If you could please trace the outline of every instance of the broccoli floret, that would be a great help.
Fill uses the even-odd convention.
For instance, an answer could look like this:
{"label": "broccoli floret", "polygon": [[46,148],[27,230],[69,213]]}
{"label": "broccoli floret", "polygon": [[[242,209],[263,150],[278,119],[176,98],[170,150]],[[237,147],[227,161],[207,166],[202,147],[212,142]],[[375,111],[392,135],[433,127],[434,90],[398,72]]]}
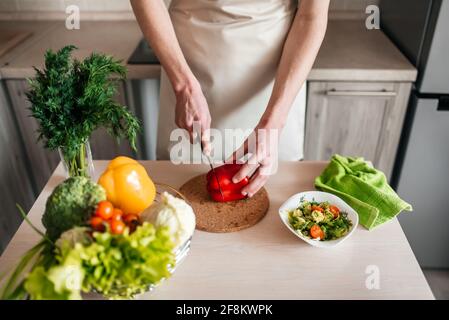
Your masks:
{"label": "broccoli floret", "polygon": [[76,226],[84,226],[94,211],[97,204],[101,201],[106,199],[106,192],[102,187],[85,177],[72,177],[57,186],[46,202],[46,206],[44,214],[42,218],[42,222],[46,229],[46,233],[49,238],[53,240],[57,240],[63,232]]}

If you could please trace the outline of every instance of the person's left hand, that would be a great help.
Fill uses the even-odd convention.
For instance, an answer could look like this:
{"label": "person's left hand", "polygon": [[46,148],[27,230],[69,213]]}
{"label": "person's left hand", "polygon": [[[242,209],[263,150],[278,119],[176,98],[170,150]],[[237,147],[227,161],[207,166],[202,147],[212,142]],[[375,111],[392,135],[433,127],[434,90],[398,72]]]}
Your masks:
{"label": "person's left hand", "polygon": [[239,172],[237,172],[233,178],[233,182],[237,183],[246,177],[250,177],[250,183],[242,189],[242,194],[251,197],[264,186],[269,177],[277,169],[278,157],[278,145],[280,130],[275,128],[271,128],[266,126],[257,126],[244,142],[240,148],[238,148],[226,162],[229,163],[241,163],[239,160],[247,154],[247,158],[244,162]]}

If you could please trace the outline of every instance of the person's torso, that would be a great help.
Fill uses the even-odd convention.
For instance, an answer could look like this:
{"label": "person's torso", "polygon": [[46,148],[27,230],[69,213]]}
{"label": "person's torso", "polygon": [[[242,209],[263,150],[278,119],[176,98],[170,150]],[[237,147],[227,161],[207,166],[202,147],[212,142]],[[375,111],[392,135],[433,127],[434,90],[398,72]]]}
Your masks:
{"label": "person's torso", "polygon": [[[212,119],[212,128],[220,129],[223,134],[225,129],[250,129],[254,128],[265,110],[271,93],[275,75],[285,41],[297,9],[297,0],[173,0],[169,8],[170,16],[183,53],[193,73],[200,83],[208,104]],[[162,103],[159,128],[160,137],[167,140],[170,133],[170,128],[174,127],[174,108],[175,98],[169,88],[168,80],[164,76],[161,88],[161,99]],[[302,137],[303,109],[302,107],[291,113],[294,119],[293,127],[283,131],[289,136]],[[232,151],[242,143],[246,136],[243,132],[236,140],[235,146],[229,145],[228,141],[222,141],[227,151]],[[289,147],[289,159],[301,158],[300,141],[298,145]],[[159,154],[166,156],[169,148],[164,142],[159,144]],[[218,155],[218,159],[225,158]]]}
{"label": "person's torso", "polygon": [[[216,97],[223,98],[223,89],[240,96],[244,99],[248,99],[252,97],[242,97],[246,94],[253,94],[256,89],[262,90],[273,80],[282,51],[284,42],[290,28],[297,6],[297,0],[173,0],[170,5],[169,11],[180,45],[188,63],[194,74],[200,81],[209,103],[213,105],[217,103]],[[246,84],[252,89],[246,88]]]}

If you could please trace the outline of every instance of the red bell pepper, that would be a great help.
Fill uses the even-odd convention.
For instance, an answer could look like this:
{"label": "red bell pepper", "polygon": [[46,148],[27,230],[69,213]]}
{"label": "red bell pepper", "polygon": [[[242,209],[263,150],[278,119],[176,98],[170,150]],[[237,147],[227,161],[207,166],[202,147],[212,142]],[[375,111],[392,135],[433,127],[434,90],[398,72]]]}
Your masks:
{"label": "red bell pepper", "polygon": [[[233,183],[232,180],[233,176],[239,171],[242,166],[241,164],[226,164],[221,166],[214,169],[217,179],[211,169],[207,174],[207,189],[209,194],[214,201],[219,202],[223,202],[239,200],[246,198],[246,195],[241,194],[241,190],[249,183],[248,177],[246,177],[238,183]],[[219,187],[221,187],[222,192],[224,196],[221,195]]]}

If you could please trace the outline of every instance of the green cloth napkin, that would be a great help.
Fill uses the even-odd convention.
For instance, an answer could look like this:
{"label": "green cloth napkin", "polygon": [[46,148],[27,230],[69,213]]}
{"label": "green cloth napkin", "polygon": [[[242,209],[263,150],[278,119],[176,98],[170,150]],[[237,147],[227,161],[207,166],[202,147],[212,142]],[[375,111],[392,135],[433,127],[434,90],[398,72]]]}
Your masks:
{"label": "green cloth napkin", "polygon": [[384,173],[374,168],[362,158],[357,158],[345,157],[338,155],[334,155],[331,159],[330,163],[325,169],[320,176],[315,179],[315,185],[317,189],[334,194],[341,198],[351,206],[358,213],[360,224],[370,230],[375,227],[389,220],[399,214],[402,210],[412,211],[412,206],[401,199],[389,185]]}

